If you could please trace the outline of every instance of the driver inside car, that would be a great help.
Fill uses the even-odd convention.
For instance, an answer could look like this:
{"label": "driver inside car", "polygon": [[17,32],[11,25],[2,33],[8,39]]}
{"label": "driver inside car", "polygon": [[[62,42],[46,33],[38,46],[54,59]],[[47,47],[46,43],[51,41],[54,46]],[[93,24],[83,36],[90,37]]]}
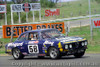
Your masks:
{"label": "driver inside car", "polygon": [[37,35],[35,34],[31,34],[31,40],[37,40]]}

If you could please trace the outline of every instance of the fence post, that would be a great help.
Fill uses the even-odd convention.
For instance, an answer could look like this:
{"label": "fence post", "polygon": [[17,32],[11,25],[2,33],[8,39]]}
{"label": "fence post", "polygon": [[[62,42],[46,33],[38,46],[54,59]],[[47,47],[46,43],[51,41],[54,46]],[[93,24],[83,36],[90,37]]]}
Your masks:
{"label": "fence post", "polygon": [[45,15],[43,15],[43,20],[45,20]]}
{"label": "fence post", "polygon": [[80,22],[80,32],[81,30],[81,20]]}
{"label": "fence post", "polygon": [[67,37],[69,32],[70,32],[70,22],[68,21],[69,22],[65,22],[65,27]]}
{"label": "fence post", "polygon": [[20,14],[20,12],[18,12],[19,18],[19,23],[21,23]]}
{"label": "fence post", "polygon": [[13,34],[14,32],[13,31],[14,27],[12,25],[11,30],[11,38],[10,42],[13,42]]}
{"label": "fence post", "polygon": [[26,12],[26,21],[28,24],[28,12]]}
{"label": "fence post", "polygon": [[68,20],[68,32],[70,32],[70,22]]}

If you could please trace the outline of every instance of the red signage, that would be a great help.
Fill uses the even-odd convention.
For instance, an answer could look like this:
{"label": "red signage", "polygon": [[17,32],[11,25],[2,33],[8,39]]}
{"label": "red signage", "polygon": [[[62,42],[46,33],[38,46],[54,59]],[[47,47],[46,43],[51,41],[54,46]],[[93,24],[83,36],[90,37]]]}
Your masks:
{"label": "red signage", "polygon": [[23,9],[25,12],[29,12],[31,8],[30,4],[26,3],[24,4],[23,5]]}
{"label": "red signage", "polygon": [[60,15],[60,9],[49,9],[45,10],[45,16],[49,16]]}
{"label": "red signage", "polygon": [[94,21],[94,25],[96,26],[100,26],[100,20],[96,21]]}
{"label": "red signage", "polygon": [[100,27],[100,19],[93,19],[93,27],[96,28]]}

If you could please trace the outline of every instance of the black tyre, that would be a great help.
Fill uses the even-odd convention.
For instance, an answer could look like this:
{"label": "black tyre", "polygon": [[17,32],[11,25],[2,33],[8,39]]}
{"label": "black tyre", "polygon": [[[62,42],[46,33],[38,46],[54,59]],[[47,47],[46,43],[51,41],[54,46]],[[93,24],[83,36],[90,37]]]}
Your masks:
{"label": "black tyre", "polygon": [[49,50],[49,54],[50,58],[55,59],[61,58],[61,56],[59,50],[53,47],[52,46]]}
{"label": "black tyre", "polygon": [[83,57],[84,53],[85,55],[85,49],[84,51],[79,53],[75,53],[74,55],[76,58],[80,58]]}
{"label": "black tyre", "polygon": [[14,59],[18,60],[19,59],[23,59],[24,57],[24,56],[20,51],[19,49],[15,48],[12,50],[12,54],[14,58]]}

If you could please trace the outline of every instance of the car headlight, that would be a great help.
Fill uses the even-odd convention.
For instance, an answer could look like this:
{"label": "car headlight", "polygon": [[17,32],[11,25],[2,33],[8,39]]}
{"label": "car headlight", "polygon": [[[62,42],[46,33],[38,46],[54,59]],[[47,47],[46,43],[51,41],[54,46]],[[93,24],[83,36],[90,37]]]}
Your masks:
{"label": "car headlight", "polygon": [[68,45],[65,45],[65,49],[68,49]]}
{"label": "car headlight", "polygon": [[87,41],[85,41],[85,45],[89,44],[87,42]]}
{"label": "car headlight", "polygon": [[86,43],[82,42],[82,46],[86,45],[84,44]]}
{"label": "car headlight", "polygon": [[70,43],[69,47],[72,48],[72,45]]}

